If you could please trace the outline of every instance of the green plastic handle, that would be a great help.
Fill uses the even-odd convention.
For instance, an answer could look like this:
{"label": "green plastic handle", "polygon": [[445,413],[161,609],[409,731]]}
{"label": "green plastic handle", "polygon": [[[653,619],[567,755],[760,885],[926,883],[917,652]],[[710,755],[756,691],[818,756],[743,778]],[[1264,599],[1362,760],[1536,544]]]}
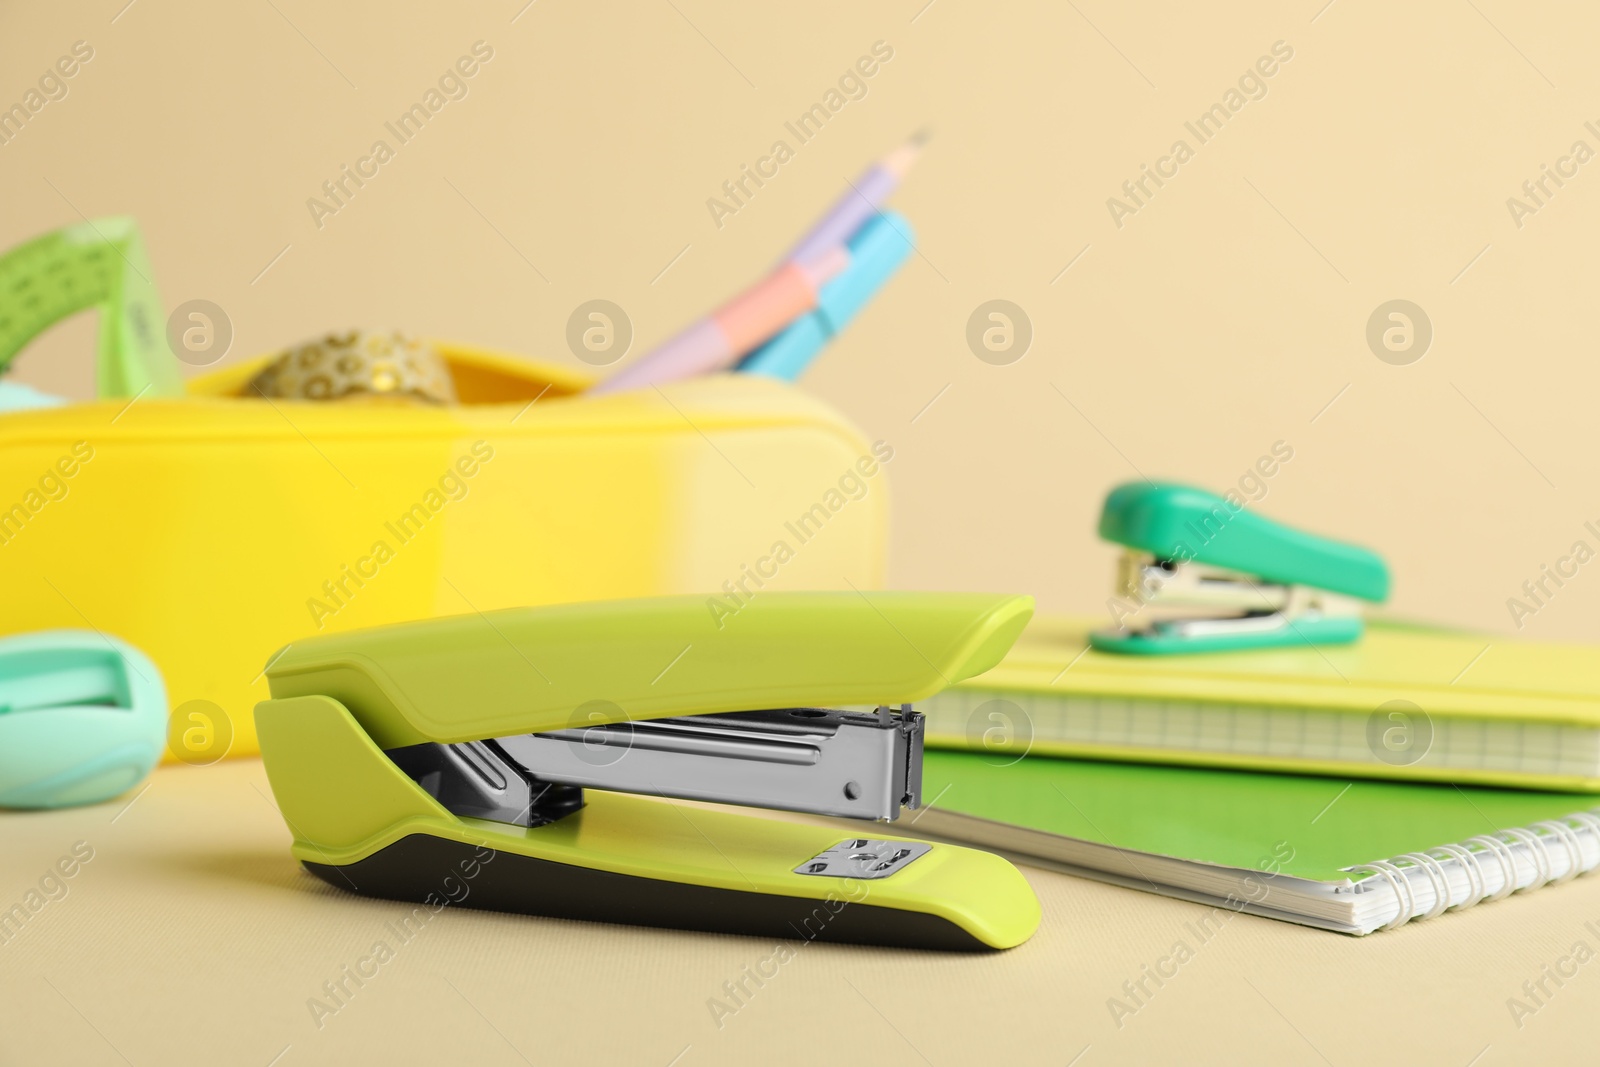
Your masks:
{"label": "green plastic handle", "polygon": [[97,366],[97,386],[100,397],[130,397],[147,390],[155,395],[182,395],[184,382],[164,336],[165,316],[139,230],[130,218],[106,218],[66,227],[17,246],[0,257],[0,373],[25,346],[51,326],[92,306],[101,312]]}
{"label": "green plastic handle", "polygon": [[1103,539],[1152,553],[1157,558],[1193,562],[1250,574],[1269,582],[1306,585],[1379,603],[1388,597],[1390,580],[1387,566],[1377,554],[1365,548],[1313,535],[1268,519],[1206,491],[1172,483],[1133,482],[1118,487],[1107,496],[1098,531]]}
{"label": "green plastic handle", "polygon": [[382,749],[428,742],[448,743],[632,720],[807,706],[839,707],[914,702],[997,665],[1033,614],[1033,599],[1025,596],[891,592],[768,592],[749,600],[733,614],[725,597],[684,596],[513,609],[314,637],[291,645],[271,661],[266,672],[273,699],[326,695],[344,705]]}

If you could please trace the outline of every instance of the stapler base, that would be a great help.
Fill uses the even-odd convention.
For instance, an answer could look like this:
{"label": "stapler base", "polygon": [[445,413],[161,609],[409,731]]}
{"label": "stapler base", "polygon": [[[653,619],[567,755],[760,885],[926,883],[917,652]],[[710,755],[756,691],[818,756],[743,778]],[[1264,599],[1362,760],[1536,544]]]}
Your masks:
{"label": "stapler base", "polygon": [[1255,623],[1258,619],[1203,620],[1210,626],[1207,632],[1181,630],[1181,623],[1158,622],[1144,629],[1100,630],[1089,634],[1090,646],[1100,651],[1139,655],[1176,655],[1258,650],[1273,648],[1350,644],[1359,639],[1364,631],[1364,622],[1360,617],[1334,616],[1289,618],[1281,615],[1259,616],[1271,625],[1243,625],[1231,627],[1224,623]]}
{"label": "stapler base", "polygon": [[[450,902],[458,906],[556,918],[780,938],[961,951],[980,951],[996,949],[956,923],[932,914],[850,901],[847,894],[833,893],[812,899],[662,880],[590,868],[414,833],[364,859],[339,867],[305,860],[303,867],[332,886],[375,897],[420,903]],[[452,885],[441,885],[440,871],[456,871]]]}
{"label": "stapler base", "polygon": [[[588,789],[581,808],[534,827],[453,814],[389,759],[338,700],[317,695],[267,701],[257,707],[257,725],[271,787],[294,838],[292,852],[312,873],[335,886],[372,896],[579,919],[812,940],[845,941],[942,949],[1005,949],[1027,941],[1039,924],[1040,906],[1024,876],[1005,859],[973,849],[844,832],[837,828]],[[848,867],[856,848],[869,865]],[[892,848],[886,859],[872,849]]]}

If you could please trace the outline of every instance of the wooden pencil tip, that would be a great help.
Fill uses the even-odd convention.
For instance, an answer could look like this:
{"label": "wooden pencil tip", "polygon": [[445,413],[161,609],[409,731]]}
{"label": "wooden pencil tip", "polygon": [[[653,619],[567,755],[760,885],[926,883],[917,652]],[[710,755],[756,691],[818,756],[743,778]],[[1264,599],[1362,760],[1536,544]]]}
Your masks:
{"label": "wooden pencil tip", "polygon": [[881,165],[893,173],[897,179],[904,178],[919,157],[923,145],[930,135],[926,127],[917,131],[906,141],[882,159]]}

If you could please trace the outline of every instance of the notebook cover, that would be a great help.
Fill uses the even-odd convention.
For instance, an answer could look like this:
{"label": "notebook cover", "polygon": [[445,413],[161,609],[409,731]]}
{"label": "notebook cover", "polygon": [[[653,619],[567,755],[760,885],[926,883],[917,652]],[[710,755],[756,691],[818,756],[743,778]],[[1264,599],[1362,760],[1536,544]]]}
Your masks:
{"label": "notebook cover", "polygon": [[1253,871],[1273,869],[1294,876],[1326,882],[1351,880],[1341,869],[1591,809],[1597,804],[1594,795],[1358,780],[1350,783],[1322,777],[1073,760],[1031,756],[1017,760],[975,753],[926,751],[922,793],[929,807],[1138,852]]}
{"label": "notebook cover", "polygon": [[[1600,729],[1600,650],[1585,645],[1537,643],[1374,620],[1362,640],[1349,646],[1287,648],[1190,656],[1130,657],[1088,649],[1088,632],[1105,621],[1036,617],[1000,666],[959,686],[969,690],[1223,703],[1271,708],[1299,707],[1367,716],[1389,701],[1408,700],[1428,715],[1508,721],[1537,721]],[[1225,754],[1051,743],[1051,754],[1200,764],[1315,774],[1375,776],[1438,781],[1461,778],[1462,770],[1421,765],[1353,764],[1332,761],[1286,760],[1235,753]],[[1478,778],[1490,785],[1600,792],[1600,779],[1485,771]],[[927,742],[932,747],[969,748],[971,739],[931,721]]]}

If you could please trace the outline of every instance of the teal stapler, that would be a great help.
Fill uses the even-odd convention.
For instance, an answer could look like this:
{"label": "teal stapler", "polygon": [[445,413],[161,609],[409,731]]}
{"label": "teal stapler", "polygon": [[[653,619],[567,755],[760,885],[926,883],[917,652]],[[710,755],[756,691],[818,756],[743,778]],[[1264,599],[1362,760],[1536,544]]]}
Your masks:
{"label": "teal stapler", "polygon": [[1243,501],[1176,484],[1139,482],[1122,485],[1108,494],[1099,523],[1100,537],[1126,548],[1119,561],[1115,594],[1110,604],[1117,627],[1092,633],[1091,645],[1098,650],[1128,654],[1161,655],[1258,649],[1303,644],[1347,644],[1362,636],[1364,605],[1387,599],[1389,572],[1383,560],[1369,549],[1305,533],[1258,515]]}

